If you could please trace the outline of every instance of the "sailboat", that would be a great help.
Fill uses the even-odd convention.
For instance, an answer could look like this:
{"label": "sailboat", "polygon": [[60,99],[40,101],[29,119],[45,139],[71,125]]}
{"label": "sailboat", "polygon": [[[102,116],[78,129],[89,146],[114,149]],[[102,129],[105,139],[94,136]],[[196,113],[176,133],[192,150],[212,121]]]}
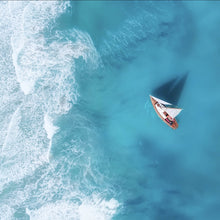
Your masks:
{"label": "sailboat", "polygon": [[177,129],[178,127],[178,126],[177,122],[175,118],[182,110],[181,108],[170,107],[172,106],[172,104],[160,99],[150,95],[150,98],[153,106],[157,114],[167,125],[173,129]]}

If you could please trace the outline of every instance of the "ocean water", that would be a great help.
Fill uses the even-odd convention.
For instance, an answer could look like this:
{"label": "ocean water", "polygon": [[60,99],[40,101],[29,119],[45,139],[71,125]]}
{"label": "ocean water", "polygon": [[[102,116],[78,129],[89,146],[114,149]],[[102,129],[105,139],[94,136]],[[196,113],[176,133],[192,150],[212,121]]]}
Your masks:
{"label": "ocean water", "polygon": [[[35,220],[169,220],[220,220],[220,183],[219,170],[220,143],[219,128],[220,94],[220,45],[219,41],[220,1],[91,1],[0,1],[0,123],[0,220],[28,219]],[[184,109],[177,118],[179,125],[178,130],[173,130],[160,120],[154,111],[149,99],[154,90],[174,77],[181,78],[187,72],[187,77],[178,100],[178,106]]]}

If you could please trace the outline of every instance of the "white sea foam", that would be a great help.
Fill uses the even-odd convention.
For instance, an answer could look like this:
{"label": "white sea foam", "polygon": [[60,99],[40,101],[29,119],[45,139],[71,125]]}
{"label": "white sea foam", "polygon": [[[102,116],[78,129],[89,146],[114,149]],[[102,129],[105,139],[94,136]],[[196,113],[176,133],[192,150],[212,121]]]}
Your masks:
{"label": "white sea foam", "polygon": [[[67,31],[56,31],[53,35],[52,42],[48,43],[45,36],[46,35],[50,34],[49,28],[52,24],[51,23],[70,6],[67,2],[38,2],[29,2],[29,5],[11,3],[10,9],[14,26],[14,31],[11,43],[13,50],[13,62],[16,71],[17,79],[24,94],[37,93],[43,97],[47,112],[60,113],[66,113],[71,108],[72,104],[76,102],[78,95],[76,88],[75,78],[74,74],[75,70],[75,59],[82,57],[87,64],[92,63],[92,66],[97,66],[99,59],[97,52],[89,35],[85,33],[75,29]],[[18,15],[14,14],[17,5]],[[23,6],[23,10],[19,11]]]}
{"label": "white sea foam", "polygon": [[30,216],[30,220],[36,220],[40,219],[44,220],[48,220],[52,219],[57,220],[63,219],[68,220],[76,219],[74,220],[110,220],[116,212],[119,205],[118,201],[114,199],[112,199],[108,201],[94,197],[91,200],[83,201],[81,205],[77,203],[75,203],[68,201],[58,201],[54,203],[51,203],[47,204],[36,210],[31,210],[27,208],[26,209],[26,213]]}
{"label": "white sea foam", "polygon": [[50,153],[52,144],[52,140],[53,136],[59,129],[59,127],[53,125],[53,119],[47,114],[45,114],[44,119],[44,129],[45,129],[47,134],[47,138],[50,140],[49,145],[47,157],[47,161],[49,162],[50,158]]}
{"label": "white sea foam", "polygon": [[[67,113],[78,98],[77,87],[75,80],[75,75],[78,70],[74,60],[80,58],[90,67],[96,68],[99,64],[99,56],[89,35],[79,30],[74,29],[62,32],[58,30],[54,32],[52,39],[47,40],[45,32],[49,32],[56,18],[70,6],[68,2],[13,2],[4,3],[4,8],[9,4],[10,17],[4,10],[5,21],[9,20],[7,36],[6,40],[8,44],[9,57],[11,62],[11,70],[7,59],[4,63],[9,70],[2,73],[5,78],[0,78],[1,85],[7,84],[1,93],[5,95],[1,101],[0,111],[6,114],[5,119],[1,118],[4,123],[4,128],[7,132],[2,136],[3,145],[0,157],[0,190],[10,191],[7,200],[0,201],[0,219],[12,219],[15,211],[19,208],[28,207],[26,211],[31,219],[98,219],[111,219],[120,204],[114,199],[106,200],[104,196],[87,196],[80,187],[83,182],[85,191],[91,190],[91,184],[98,182],[93,172],[87,152],[88,148],[87,140],[72,140],[72,150],[68,148],[73,157],[62,157],[62,163],[54,161],[49,163],[49,156],[54,134],[58,131],[59,127],[52,125],[55,118]],[[90,212],[90,217],[85,215],[85,211]],[[3,51],[0,51],[0,56],[5,57]],[[85,126],[83,122],[79,122],[80,126]],[[23,95],[19,89],[23,90]],[[7,108],[2,108],[6,104]]]}
{"label": "white sea foam", "polygon": [[16,110],[22,99],[22,94],[19,90],[19,85],[16,80],[16,77],[14,73],[13,62],[11,56],[12,50],[11,52],[10,36],[12,32],[10,19],[8,16],[8,6],[7,2],[1,1],[0,4],[0,38],[1,42],[0,47],[0,95],[1,93],[0,106],[0,148],[1,148],[7,135],[8,124],[15,110]]}
{"label": "white sea foam", "polygon": [[44,127],[47,133],[47,138],[51,140],[54,134],[58,131],[59,127],[53,125],[53,121],[51,117],[47,114],[44,116]]}
{"label": "white sea foam", "polygon": [[[1,170],[0,177],[2,186],[7,183],[11,181],[18,181],[27,175],[29,175],[38,167],[44,163],[47,153],[47,145],[46,132],[42,129],[43,125],[43,118],[41,112],[41,106],[32,103],[33,99],[31,102],[27,102],[19,107],[14,114],[9,125],[6,138],[2,149],[1,156]],[[35,100],[36,102],[39,100]]]}
{"label": "white sea foam", "polygon": [[51,219],[55,220],[59,220],[63,219],[68,220],[73,219],[77,219],[74,210],[74,205],[68,202],[60,201],[62,202],[59,202],[48,204],[44,206],[37,210],[29,210],[27,207],[26,212],[30,217],[30,220],[40,220],[38,219],[45,220],[51,220]]}
{"label": "white sea foam", "polygon": [[[101,190],[102,186],[105,193],[94,194],[93,196],[89,196],[87,192],[96,188],[94,181],[90,181],[90,177],[84,173],[92,173],[95,171],[91,164],[87,165],[90,153],[85,152],[83,153],[81,148],[76,146],[77,149],[67,161],[65,156],[61,159],[62,163],[61,164],[57,161],[53,161],[49,164],[47,163],[38,170],[42,174],[38,178],[31,176],[28,177],[28,184],[25,179],[25,187],[22,187],[22,190],[16,190],[11,192],[8,199],[8,204],[12,207],[19,207],[25,204],[26,212],[30,217],[30,219],[40,219],[44,220],[51,219],[71,219],[80,220],[95,219],[99,220],[104,219],[111,219],[117,211],[119,207],[119,203],[113,198],[109,200],[104,199],[106,191],[105,184],[100,183],[101,187],[99,190]],[[73,181],[69,179],[70,174],[75,176]],[[73,142],[73,148],[75,149],[76,142]],[[18,177],[17,173],[13,173],[16,177]],[[4,216],[0,212],[0,218]],[[113,195],[110,191],[108,195]],[[69,149],[72,146],[68,146]],[[17,172],[20,172],[19,168]],[[83,183],[83,189],[81,188]]]}
{"label": "white sea foam", "polygon": [[68,112],[71,107],[76,101],[78,96],[74,74],[75,70],[75,64],[74,59],[81,57],[87,62],[97,62],[93,57],[98,57],[95,49],[89,35],[80,31],[73,29],[64,33],[56,31],[55,35],[50,43],[47,42],[43,32],[60,14],[64,12],[69,5],[67,2],[9,2],[9,9],[11,18],[12,30],[11,46],[13,51],[12,56],[18,82],[26,97],[20,107],[8,122],[8,128],[2,151],[2,163],[1,165],[2,171],[0,175],[2,185],[11,181],[15,181],[20,179],[27,175],[29,175],[39,166],[48,161],[51,144],[53,135],[56,129],[51,122],[53,118],[44,117],[45,112],[49,115],[63,114]]}
{"label": "white sea foam", "polygon": [[21,117],[19,113],[20,109],[19,106],[16,111],[13,113],[12,117],[8,126],[7,133],[6,138],[5,136],[4,142],[2,148],[2,152],[4,155],[5,148],[8,144],[9,141],[10,143],[10,137],[11,139],[10,135],[13,135],[14,137],[14,132],[13,134],[11,133],[15,131],[14,129],[18,124],[21,119]]}
{"label": "white sea foam", "polygon": [[[5,220],[9,220],[13,219],[13,215],[15,211],[14,209],[9,206],[4,204],[4,205],[0,207],[0,219]],[[1,214],[4,213],[4,218],[3,215],[2,216],[3,218],[1,218]]]}
{"label": "white sea foam", "polygon": [[45,42],[42,31],[57,17],[66,10],[66,3],[54,2],[31,2],[27,3],[21,2],[10,2],[9,5],[13,27],[13,34],[11,42],[13,50],[13,63],[15,67],[18,82],[20,83],[21,88],[26,95],[30,93],[34,90],[35,81],[46,73],[47,69],[41,68],[44,64],[50,64],[50,57],[48,57],[47,51],[45,51],[43,46]]}
{"label": "white sea foam", "polygon": [[82,220],[89,220],[93,219],[97,220],[101,220],[105,219],[106,220],[110,220],[115,214],[119,205],[118,201],[114,199],[113,198],[108,201],[99,198],[95,196],[93,196],[93,200],[91,201],[83,201],[79,208],[79,219]]}

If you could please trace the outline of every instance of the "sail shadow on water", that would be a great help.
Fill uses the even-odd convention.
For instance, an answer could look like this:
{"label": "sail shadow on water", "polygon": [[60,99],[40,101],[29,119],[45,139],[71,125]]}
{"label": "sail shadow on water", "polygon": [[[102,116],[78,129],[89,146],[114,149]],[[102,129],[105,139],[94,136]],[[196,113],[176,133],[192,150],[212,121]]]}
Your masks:
{"label": "sail shadow on water", "polygon": [[152,94],[175,105],[178,105],[178,102],[182,93],[182,91],[184,87],[188,76],[188,72],[187,72],[183,74],[183,75],[175,77],[166,82],[154,90],[153,90]]}

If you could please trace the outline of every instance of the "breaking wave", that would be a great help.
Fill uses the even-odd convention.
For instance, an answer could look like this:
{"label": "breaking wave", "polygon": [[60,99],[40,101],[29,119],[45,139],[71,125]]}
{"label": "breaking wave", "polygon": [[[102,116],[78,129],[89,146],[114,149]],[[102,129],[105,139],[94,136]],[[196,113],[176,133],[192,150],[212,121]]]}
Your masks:
{"label": "breaking wave", "polygon": [[[6,30],[1,37],[5,44],[1,51],[1,58],[9,51],[8,56],[0,61],[1,69],[1,84],[7,83],[1,91],[4,97],[1,101],[1,120],[3,128],[1,148],[0,163],[1,170],[0,177],[0,199],[0,218],[9,219],[20,218],[17,216],[28,216],[32,219],[88,219],[84,212],[88,212],[97,219],[111,219],[120,205],[114,198],[106,199],[102,189],[96,190],[94,194],[88,193],[99,187],[98,181],[103,184],[103,191],[109,185],[102,181],[94,180],[95,174],[99,172],[92,162],[95,151],[89,142],[91,138],[77,139],[68,132],[69,137],[59,142],[60,132],[68,133],[65,127],[57,124],[66,115],[70,114],[70,110],[74,108],[79,96],[76,79],[77,69],[76,59],[80,59],[87,68],[95,68],[99,66],[100,59],[91,39],[88,34],[74,28],[70,30],[61,30],[55,26],[56,20],[72,6],[69,2],[1,2],[1,19],[7,18]],[[56,135],[55,145],[60,149],[61,155],[51,160],[50,155]],[[84,116],[73,116],[72,122],[78,124],[82,123],[85,128]]]}

